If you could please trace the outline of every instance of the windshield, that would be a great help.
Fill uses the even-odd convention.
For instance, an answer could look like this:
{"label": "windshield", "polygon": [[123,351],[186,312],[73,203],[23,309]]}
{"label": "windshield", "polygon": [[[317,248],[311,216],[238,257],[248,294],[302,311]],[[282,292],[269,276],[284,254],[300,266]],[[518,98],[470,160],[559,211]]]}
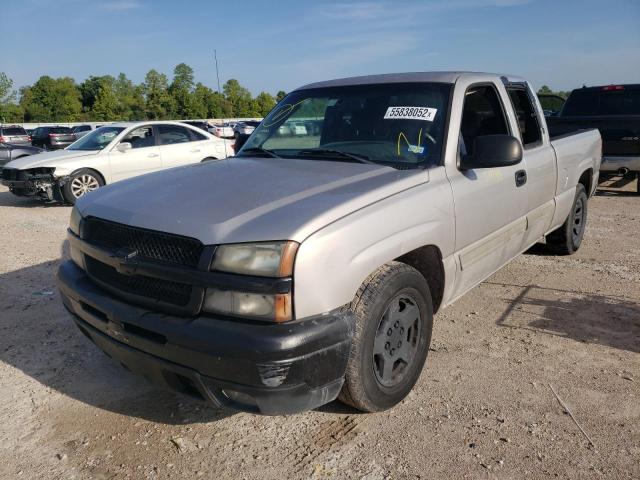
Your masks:
{"label": "windshield", "polygon": [[101,150],[107,146],[118,134],[124,130],[124,127],[118,127],[104,126],[106,127],[101,127],[89,133],[70,145],[66,150]]}
{"label": "windshield", "polygon": [[387,165],[398,169],[425,168],[440,164],[446,117],[451,85],[435,83],[388,83],[382,84],[331,87],[294,91],[282,100],[260,124],[236,156],[249,156],[264,155],[315,160],[360,161]]}

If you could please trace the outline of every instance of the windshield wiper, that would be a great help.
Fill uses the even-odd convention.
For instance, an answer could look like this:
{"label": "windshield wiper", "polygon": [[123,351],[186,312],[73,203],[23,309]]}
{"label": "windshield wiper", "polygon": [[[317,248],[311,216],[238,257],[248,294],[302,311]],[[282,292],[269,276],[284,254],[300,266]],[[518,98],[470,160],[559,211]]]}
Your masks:
{"label": "windshield wiper", "polygon": [[[259,147],[250,147],[252,148],[243,149],[242,152],[243,154],[252,152],[265,154],[273,158],[282,158],[274,152],[270,150]],[[236,157],[240,156],[240,157],[245,155],[236,155]]]}
{"label": "windshield wiper", "polygon": [[358,155],[351,153],[338,150],[328,149],[308,149],[304,150],[300,150],[297,155],[317,155],[321,156],[334,155],[340,158],[347,159],[360,163],[378,165],[377,163],[370,160],[366,156]]}

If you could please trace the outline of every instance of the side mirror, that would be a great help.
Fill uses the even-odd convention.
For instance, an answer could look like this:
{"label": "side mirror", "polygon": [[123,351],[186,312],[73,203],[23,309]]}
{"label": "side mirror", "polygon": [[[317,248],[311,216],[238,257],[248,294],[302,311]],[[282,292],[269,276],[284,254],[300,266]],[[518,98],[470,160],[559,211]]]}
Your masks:
{"label": "side mirror", "polygon": [[124,153],[127,151],[132,149],[132,144],[129,142],[122,142],[117,145],[116,149],[121,152]]}
{"label": "side mirror", "polygon": [[477,137],[474,142],[473,151],[473,155],[466,155],[460,161],[460,169],[465,170],[480,168],[489,168],[509,166],[518,164],[522,159],[523,153],[522,146],[519,140],[510,135],[499,134],[497,135],[486,135]]}

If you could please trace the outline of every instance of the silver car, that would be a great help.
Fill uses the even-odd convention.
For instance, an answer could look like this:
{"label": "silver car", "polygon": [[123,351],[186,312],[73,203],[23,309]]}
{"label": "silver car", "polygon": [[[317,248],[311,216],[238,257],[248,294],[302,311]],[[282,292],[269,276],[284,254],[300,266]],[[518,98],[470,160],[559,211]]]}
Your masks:
{"label": "silver car", "polygon": [[0,143],[9,143],[15,145],[31,145],[31,138],[24,128],[20,126],[14,125],[0,125]]}

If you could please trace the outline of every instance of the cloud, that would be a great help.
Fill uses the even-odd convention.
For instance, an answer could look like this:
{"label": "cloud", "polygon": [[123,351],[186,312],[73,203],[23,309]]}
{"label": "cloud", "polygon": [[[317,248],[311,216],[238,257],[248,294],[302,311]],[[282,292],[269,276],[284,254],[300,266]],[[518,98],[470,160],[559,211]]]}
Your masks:
{"label": "cloud", "polygon": [[495,7],[493,8],[516,7],[530,3],[534,0],[457,0],[439,1],[403,2],[402,4],[383,0],[379,1],[364,1],[352,3],[334,3],[319,5],[315,8],[315,14],[336,20],[349,21],[366,21],[398,18],[415,19],[417,15],[441,12],[459,9]]}
{"label": "cloud", "polygon": [[114,0],[106,2],[100,4],[100,8],[104,10],[113,11],[124,11],[138,8],[143,5],[137,0]]}

